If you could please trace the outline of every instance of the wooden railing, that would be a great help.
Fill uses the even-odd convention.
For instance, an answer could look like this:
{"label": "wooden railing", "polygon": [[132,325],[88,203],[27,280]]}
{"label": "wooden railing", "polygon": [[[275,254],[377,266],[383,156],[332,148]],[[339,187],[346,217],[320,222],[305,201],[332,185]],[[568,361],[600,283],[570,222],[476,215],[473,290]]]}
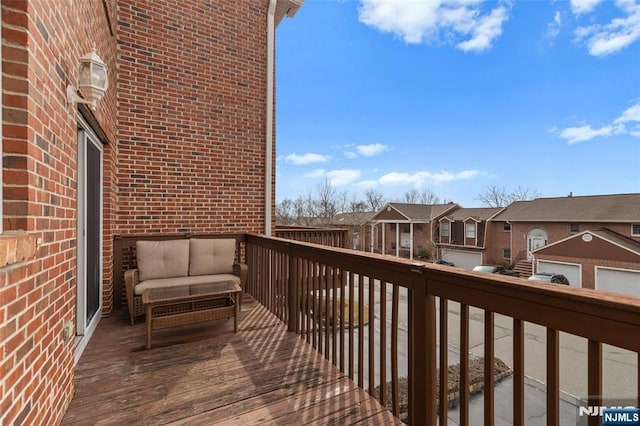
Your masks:
{"label": "wooden railing", "polygon": [[279,226],[275,230],[275,237],[313,243],[326,246],[347,248],[349,231],[347,229],[339,228],[311,228]]}
{"label": "wooden railing", "polygon": [[[546,390],[547,425],[560,424],[559,333],[563,332],[586,338],[588,342],[586,374],[589,406],[602,406],[603,369],[602,344],[609,344],[634,352],[640,365],[640,299],[591,290],[534,284],[517,278],[489,275],[438,265],[413,263],[408,260],[256,235],[246,235],[246,260],[249,266],[247,291],[342,371],[398,415],[402,412],[402,375],[408,376],[408,423],[415,425],[446,425],[449,396],[448,386],[436,387],[436,376],[442,384],[449,384],[448,368],[436,369],[436,364],[447,366],[450,340],[449,303],[458,302],[460,310],[460,373],[459,386],[460,424],[469,425],[470,377],[469,363],[470,307],[484,309],[484,424],[492,425],[494,421],[494,346],[496,313],[511,318],[513,330],[513,425],[525,425],[524,325],[526,321],[546,327]],[[589,417],[589,425],[600,424],[601,418]],[[634,373],[640,384],[640,375],[637,368]]]}

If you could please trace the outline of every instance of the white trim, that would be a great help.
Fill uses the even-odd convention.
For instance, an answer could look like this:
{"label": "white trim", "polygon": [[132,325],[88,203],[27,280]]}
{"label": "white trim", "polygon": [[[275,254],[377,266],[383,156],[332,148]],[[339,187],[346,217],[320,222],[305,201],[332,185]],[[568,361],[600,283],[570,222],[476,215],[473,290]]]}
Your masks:
{"label": "white trim", "polygon": [[[100,275],[98,297],[98,308],[89,323],[85,324],[86,318],[85,287],[76,284],[76,342],[74,358],[74,363],[78,362],[102,316],[103,294],[103,253],[104,231],[103,227],[104,213],[103,201],[104,197],[104,179],[103,146],[99,139],[90,126],[79,114],[78,121],[80,128],[77,136],[78,148],[77,169],[78,175],[77,206],[77,257],[76,280],[78,284],[86,272],[86,240],[81,237],[86,226],[86,218],[84,214],[85,196],[85,170],[79,169],[86,166],[86,150],[85,143],[92,143],[100,151],[100,200],[99,239],[98,268]],[[84,300],[80,304],[78,300]],[[82,318],[81,323],[78,318]]]}
{"label": "white trim", "polygon": [[275,29],[275,15],[277,0],[270,0],[268,5],[267,22],[267,46],[266,71],[267,75],[266,82],[266,103],[265,158],[265,236],[271,236],[272,232],[272,228],[271,224],[272,218],[272,195],[273,161],[273,133],[274,113],[273,109],[274,95],[274,69]]}
{"label": "white trim", "polygon": [[602,269],[615,270],[625,272],[629,272],[640,273],[640,271],[639,269],[635,269],[623,268],[615,267],[603,266],[595,265],[595,269]]}

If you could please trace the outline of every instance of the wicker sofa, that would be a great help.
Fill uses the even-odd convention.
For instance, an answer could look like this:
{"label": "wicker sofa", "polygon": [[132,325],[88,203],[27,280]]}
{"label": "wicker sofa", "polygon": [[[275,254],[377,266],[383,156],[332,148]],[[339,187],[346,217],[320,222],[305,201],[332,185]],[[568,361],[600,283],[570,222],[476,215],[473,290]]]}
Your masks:
{"label": "wicker sofa", "polygon": [[200,291],[206,291],[207,286],[226,281],[230,281],[239,285],[244,290],[247,277],[247,265],[242,263],[234,263],[236,243],[234,239],[206,239],[193,238],[187,239],[156,241],[137,241],[136,246],[137,269],[132,269],[125,272],[125,283],[130,319],[133,326],[135,317],[139,316],[145,313],[142,301],[142,295],[145,289],[171,287],[178,290],[183,289],[185,297],[196,288]]}

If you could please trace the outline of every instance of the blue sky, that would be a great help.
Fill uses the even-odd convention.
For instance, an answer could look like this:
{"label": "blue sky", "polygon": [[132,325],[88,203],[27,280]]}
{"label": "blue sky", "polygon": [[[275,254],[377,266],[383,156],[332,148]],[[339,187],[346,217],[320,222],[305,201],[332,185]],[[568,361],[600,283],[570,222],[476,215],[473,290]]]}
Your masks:
{"label": "blue sky", "polygon": [[277,30],[276,77],[277,162],[276,201],[316,192],[325,179],[350,198],[362,198],[365,191],[372,187],[391,200],[399,200],[411,189],[433,191],[441,200],[454,201],[466,207],[481,206],[476,196],[491,184],[509,189],[528,188],[545,197],[640,192],[640,0],[504,1],[462,0],[306,0],[294,18],[282,20]]}

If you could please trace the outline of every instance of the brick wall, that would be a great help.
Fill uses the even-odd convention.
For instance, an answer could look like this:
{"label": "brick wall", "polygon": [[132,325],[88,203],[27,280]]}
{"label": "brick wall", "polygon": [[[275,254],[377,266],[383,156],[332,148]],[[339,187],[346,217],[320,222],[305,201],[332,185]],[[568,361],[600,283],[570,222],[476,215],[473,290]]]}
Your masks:
{"label": "brick wall", "polygon": [[[113,1],[67,2],[61,8],[59,2],[2,0],[3,136],[3,224],[5,233],[0,239],[0,424],[57,424],[73,394],[73,371],[74,339],[63,340],[63,324],[75,322],[77,172],[77,133],[76,108],[66,109],[66,84],[76,83],[78,58],[88,52],[95,40],[100,55],[109,65],[109,76],[115,75],[116,46],[110,30],[106,10],[115,11]],[[109,141],[115,141],[115,83],[98,106],[95,117]],[[107,147],[105,155],[105,176],[112,181],[116,154]],[[105,211],[105,230],[110,233],[114,213]],[[106,183],[105,198],[114,199],[113,186]],[[111,239],[105,238],[105,255],[109,256]],[[106,278],[111,265],[105,259]]]}
{"label": "brick wall", "polygon": [[119,41],[119,150],[118,180],[119,186],[118,231],[124,234],[193,232],[263,232],[265,216],[264,202],[266,87],[266,16],[267,0],[244,1],[222,0],[211,2],[188,0],[180,2],[180,7],[168,7],[165,1],[141,3],[133,0],[119,1],[118,37]]}

